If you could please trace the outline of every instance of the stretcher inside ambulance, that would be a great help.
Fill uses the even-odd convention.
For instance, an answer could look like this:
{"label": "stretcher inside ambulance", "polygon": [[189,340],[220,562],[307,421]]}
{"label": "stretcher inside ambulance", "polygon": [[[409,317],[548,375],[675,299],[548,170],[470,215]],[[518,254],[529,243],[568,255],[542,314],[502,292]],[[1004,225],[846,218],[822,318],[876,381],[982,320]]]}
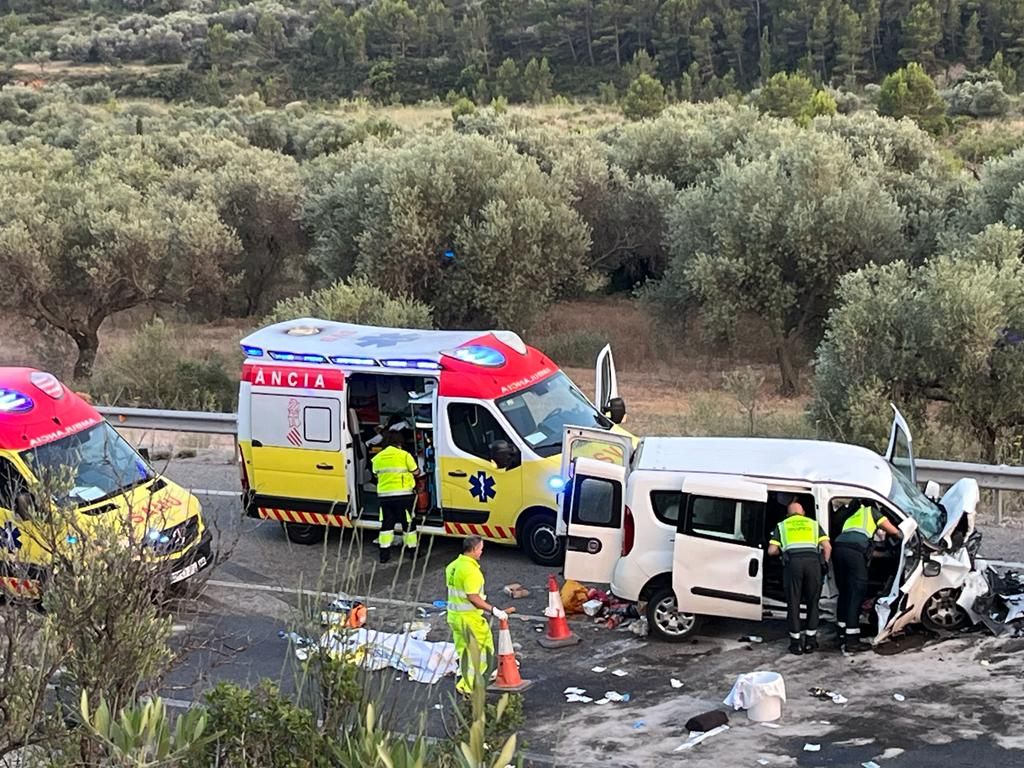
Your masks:
{"label": "stretcher inside ambulance", "polygon": [[100,525],[111,525],[118,535],[131,536],[155,565],[165,567],[170,583],[185,580],[212,563],[211,538],[203,523],[199,502],[195,497],[156,472],[131,445],[113,429],[93,407],[50,374],[32,369],[0,367],[0,591],[36,595],[61,547],[83,546]]}
{"label": "stretcher inside ambulance", "polygon": [[618,393],[612,353],[607,346],[598,356],[596,376],[597,408],[550,359],[511,332],[410,330],[363,326],[307,318],[271,325],[241,340],[245,359],[240,387],[238,432],[244,501],[249,516],[281,521],[291,541],[315,544],[330,526],[379,528],[379,511],[370,461],[384,445],[384,432],[398,430],[423,473],[417,489],[416,507],[419,533],[460,536],[476,533],[492,541],[522,546],[537,563],[554,564],[563,553],[555,531],[562,437],[565,425],[582,423],[605,430],[617,429],[626,409]]}

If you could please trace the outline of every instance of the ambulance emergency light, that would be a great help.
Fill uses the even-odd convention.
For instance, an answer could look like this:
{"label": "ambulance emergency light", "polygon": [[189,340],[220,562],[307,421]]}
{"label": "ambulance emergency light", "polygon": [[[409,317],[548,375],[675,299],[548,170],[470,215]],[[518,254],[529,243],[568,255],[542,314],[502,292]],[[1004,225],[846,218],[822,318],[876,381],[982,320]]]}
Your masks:
{"label": "ambulance emergency light", "polygon": [[386,367],[410,369],[429,370],[440,370],[441,366],[438,363],[431,360],[401,359],[386,359],[381,361],[382,365]]}
{"label": "ambulance emergency light", "polygon": [[445,352],[444,354],[464,362],[485,367],[499,367],[505,364],[506,360],[504,355],[498,350],[491,347],[479,345],[468,345],[456,349],[450,352]]}
{"label": "ambulance emergency light", "polygon": [[273,360],[285,362],[296,362],[320,364],[325,364],[329,361],[322,355],[307,353],[295,353],[271,350],[267,352]]}
{"label": "ambulance emergency light", "polygon": [[258,347],[246,345],[242,345],[242,350],[245,355],[249,357],[263,357],[264,353],[262,349]]}
{"label": "ambulance emergency light", "polygon": [[27,395],[15,390],[0,387],[0,413],[23,413],[31,410],[34,406],[33,400]]}

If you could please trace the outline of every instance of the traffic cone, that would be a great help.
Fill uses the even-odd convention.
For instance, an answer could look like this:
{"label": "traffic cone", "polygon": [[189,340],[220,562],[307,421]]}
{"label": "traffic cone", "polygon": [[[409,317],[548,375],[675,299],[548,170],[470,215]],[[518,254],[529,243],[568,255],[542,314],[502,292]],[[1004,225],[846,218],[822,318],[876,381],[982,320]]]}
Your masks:
{"label": "traffic cone", "polygon": [[507,619],[500,620],[497,655],[498,657],[497,676],[495,682],[488,686],[488,690],[495,691],[515,692],[524,690],[532,685],[533,681],[521,679]]}
{"label": "traffic cone", "polygon": [[544,612],[548,619],[545,636],[537,639],[543,648],[552,649],[573,645],[580,642],[581,638],[569,629],[564,608],[555,577],[552,573],[548,579],[549,593],[549,604]]}

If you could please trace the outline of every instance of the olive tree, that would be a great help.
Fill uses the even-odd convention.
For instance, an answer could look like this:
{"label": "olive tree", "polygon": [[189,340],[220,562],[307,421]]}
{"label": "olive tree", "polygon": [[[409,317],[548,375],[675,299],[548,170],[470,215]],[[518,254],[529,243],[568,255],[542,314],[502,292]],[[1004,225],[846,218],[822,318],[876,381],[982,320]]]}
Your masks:
{"label": "olive tree", "polygon": [[305,221],[315,235],[313,256],[320,269],[332,279],[361,275],[391,292],[407,294],[434,307],[436,321],[443,325],[505,325],[519,330],[582,275],[590,234],[571,204],[569,194],[542,171],[533,159],[522,156],[506,143],[471,135],[424,136],[387,147],[365,143],[321,160],[311,176],[312,190],[305,204]]}
{"label": "olive tree", "polygon": [[762,321],[777,355],[783,393],[797,392],[803,344],[814,339],[832,302],[836,285],[843,274],[876,260],[886,260],[901,251],[902,211],[872,172],[853,157],[841,139],[789,127],[776,135],[754,141],[757,151],[740,152],[721,161],[714,179],[681,192],[669,214],[668,243],[671,259],[666,275],[649,294],[662,317],[679,317],[692,305],[698,308],[706,335],[730,341],[739,315],[752,314]]}
{"label": "olive tree", "polygon": [[903,262],[865,268],[842,279],[837,305],[828,318],[826,334],[816,356],[814,413],[819,422],[844,439],[879,445],[889,413],[888,400],[923,414],[926,407],[938,405],[940,419],[980,444],[979,458],[993,463],[1001,459],[1001,449],[1024,435],[1024,261],[1024,232],[997,224],[968,240],[965,246],[935,258],[916,269]]}
{"label": "olive tree", "polygon": [[292,297],[279,301],[266,319],[267,324],[306,317],[312,317],[335,321],[378,326],[406,328],[432,328],[431,307],[406,296],[391,296],[385,290],[363,279],[358,278],[348,281],[340,281],[305,295]]}

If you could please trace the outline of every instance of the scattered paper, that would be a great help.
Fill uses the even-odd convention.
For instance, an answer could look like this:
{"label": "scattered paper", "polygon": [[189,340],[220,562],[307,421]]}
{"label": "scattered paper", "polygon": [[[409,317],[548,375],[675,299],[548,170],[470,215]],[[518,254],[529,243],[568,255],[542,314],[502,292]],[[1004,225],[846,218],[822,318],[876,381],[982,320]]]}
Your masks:
{"label": "scattered paper", "polygon": [[986,666],[986,667],[990,665],[990,661],[988,660],[981,660],[980,663],[981,666]]}
{"label": "scattered paper", "polygon": [[774,729],[778,729],[781,728],[781,725],[775,723],[769,722],[763,722],[759,724],[763,727]]}
{"label": "scattered paper", "polygon": [[568,687],[562,692],[567,695],[575,694],[577,695],[585,693],[586,689],[575,687]]}
{"label": "scattered paper", "polygon": [[671,687],[675,689],[679,689],[683,687],[683,682],[677,679],[673,678],[670,681]]}
{"label": "scattered paper", "polygon": [[710,731],[704,732],[692,732],[687,741],[675,748],[674,752],[677,752],[689,749],[695,746],[710,737],[729,729],[729,725],[722,725]]}
{"label": "scattered paper", "polygon": [[589,703],[593,701],[592,698],[584,695],[576,694],[567,694],[566,699],[567,703]]}
{"label": "scattered paper", "polygon": [[761,758],[757,760],[758,764],[764,766],[769,765],[770,761],[764,758]]}
{"label": "scattered paper", "polygon": [[626,693],[622,694],[615,691],[606,691],[603,697],[612,702],[628,702],[630,699],[630,694]]}
{"label": "scattered paper", "polygon": [[816,723],[822,725],[826,726],[830,726],[832,722],[824,720],[820,720],[822,721],[816,721]]}
{"label": "scattered paper", "polygon": [[881,768],[879,764],[873,761],[868,761],[861,764],[863,768]]}
{"label": "scattered paper", "polygon": [[596,666],[591,669],[592,672],[597,673],[602,673],[606,671],[608,669],[605,667],[600,666]]}
{"label": "scattered paper", "polygon": [[609,703],[609,699],[607,698],[603,698],[596,700],[594,703],[598,705],[604,705]]}
{"label": "scattered paper", "polygon": [[441,710],[443,708],[441,704],[435,704],[433,707],[433,709],[437,710]]}
{"label": "scattered paper", "polygon": [[803,750],[807,752],[819,752],[821,748],[820,744],[805,743]]}
{"label": "scattered paper", "polygon": [[830,693],[831,700],[836,704],[844,704],[848,702],[848,699],[844,696],[838,693]]}
{"label": "scattered paper", "polygon": [[749,636],[745,636],[740,638],[740,642],[746,642],[758,644],[763,642],[763,637],[755,635],[751,635]]}
{"label": "scattered paper", "polygon": [[641,729],[645,727],[646,723],[642,720],[637,720],[639,721],[634,722],[633,727],[635,729]]}
{"label": "scattered paper", "polygon": [[618,677],[623,677],[628,675],[629,674],[625,671],[620,669],[612,670],[612,674]]}
{"label": "scattered paper", "polygon": [[896,692],[893,696],[894,700],[898,702],[904,702],[906,698],[903,694],[897,693]]}

